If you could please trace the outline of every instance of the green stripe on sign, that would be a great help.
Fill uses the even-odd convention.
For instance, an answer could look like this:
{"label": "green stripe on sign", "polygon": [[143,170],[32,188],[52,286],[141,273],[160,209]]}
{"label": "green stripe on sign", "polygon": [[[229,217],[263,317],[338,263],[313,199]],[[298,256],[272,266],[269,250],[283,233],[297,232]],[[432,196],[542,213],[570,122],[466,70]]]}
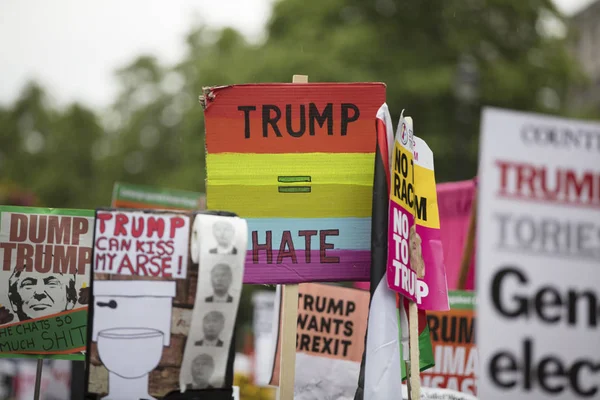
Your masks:
{"label": "green stripe on sign", "polygon": [[451,309],[474,310],[476,305],[476,293],[467,291],[449,291],[448,296]]}
{"label": "green stripe on sign", "polygon": [[278,178],[278,182],[283,183],[290,183],[307,182],[311,182],[311,177],[309,176],[279,176]]}
{"label": "green stripe on sign", "polygon": [[196,209],[198,206],[198,201],[202,195],[201,193],[179,190],[158,188],[150,186],[115,183],[113,191],[113,200],[127,200],[132,202],[148,204],[152,206],[157,205],[162,205],[172,207],[180,207],[188,209]]}
{"label": "green stripe on sign", "polygon": [[[19,323],[0,328],[0,353],[24,353],[32,355],[38,354],[43,356],[58,353],[73,351],[86,346],[87,324],[87,308],[82,308],[75,311],[57,314],[53,316]],[[11,357],[11,354],[3,354],[3,356]]]}
{"label": "green stripe on sign", "polygon": [[283,187],[281,186],[277,188],[280,193],[310,193],[311,191],[311,187],[307,186],[293,186]]}

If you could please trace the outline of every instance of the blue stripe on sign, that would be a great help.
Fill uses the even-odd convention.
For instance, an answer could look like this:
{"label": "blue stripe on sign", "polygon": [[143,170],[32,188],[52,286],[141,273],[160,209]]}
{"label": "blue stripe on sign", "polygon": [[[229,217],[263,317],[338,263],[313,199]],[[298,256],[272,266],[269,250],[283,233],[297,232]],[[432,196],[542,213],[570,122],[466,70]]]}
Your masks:
{"label": "blue stripe on sign", "polygon": [[305,250],[305,237],[298,234],[302,230],[314,230],[318,233],[311,237],[311,250],[318,250],[320,241],[320,231],[326,230],[339,229],[339,236],[326,235],[326,242],[334,245],[334,249],[355,250],[371,250],[371,218],[278,218],[274,219],[266,218],[247,218],[248,228],[248,250],[252,250],[252,232],[256,230],[258,238],[258,244],[266,244],[266,231],[272,231],[272,244],[273,250],[278,250],[281,243],[283,232],[289,230],[296,250]]}

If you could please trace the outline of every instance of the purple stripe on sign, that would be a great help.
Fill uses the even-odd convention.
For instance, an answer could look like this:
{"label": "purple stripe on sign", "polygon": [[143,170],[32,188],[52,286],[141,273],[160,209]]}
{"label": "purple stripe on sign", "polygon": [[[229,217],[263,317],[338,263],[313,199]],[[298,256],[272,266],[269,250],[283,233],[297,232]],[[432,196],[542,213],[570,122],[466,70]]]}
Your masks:
{"label": "purple stripe on sign", "polygon": [[280,255],[278,251],[272,251],[271,259],[267,261],[267,255],[265,250],[259,251],[257,263],[254,261],[252,250],[246,252],[244,279],[245,284],[277,284],[311,282],[346,281],[368,281],[370,277],[370,270],[371,254],[370,250],[326,250],[325,257],[322,261],[320,251],[312,251],[296,250],[296,263],[287,251]]}

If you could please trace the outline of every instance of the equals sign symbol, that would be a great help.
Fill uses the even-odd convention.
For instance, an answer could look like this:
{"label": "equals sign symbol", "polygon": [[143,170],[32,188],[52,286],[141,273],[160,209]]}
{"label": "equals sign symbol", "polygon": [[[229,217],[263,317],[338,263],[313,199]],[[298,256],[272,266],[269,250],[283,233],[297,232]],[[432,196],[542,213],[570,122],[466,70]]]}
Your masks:
{"label": "equals sign symbol", "polygon": [[311,176],[278,176],[278,182],[288,185],[278,187],[279,193],[311,193],[311,187],[306,185],[297,185],[303,183],[311,183]]}

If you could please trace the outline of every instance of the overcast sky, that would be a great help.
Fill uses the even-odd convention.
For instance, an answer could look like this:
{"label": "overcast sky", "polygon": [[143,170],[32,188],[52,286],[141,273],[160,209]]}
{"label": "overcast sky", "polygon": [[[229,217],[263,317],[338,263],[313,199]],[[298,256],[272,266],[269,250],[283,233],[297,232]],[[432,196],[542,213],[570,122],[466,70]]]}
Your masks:
{"label": "overcast sky", "polygon": [[[36,79],[49,89],[55,100],[62,104],[77,100],[99,108],[109,104],[116,90],[112,76],[115,69],[125,64],[141,53],[154,53],[162,62],[173,63],[181,58],[184,48],[183,37],[194,21],[201,21],[212,27],[233,26],[252,39],[260,39],[274,0],[99,0],[93,1],[71,0],[0,0],[0,103],[5,104],[14,100],[25,83],[31,79]],[[585,7],[592,0],[555,0],[560,10],[569,15]]]}

